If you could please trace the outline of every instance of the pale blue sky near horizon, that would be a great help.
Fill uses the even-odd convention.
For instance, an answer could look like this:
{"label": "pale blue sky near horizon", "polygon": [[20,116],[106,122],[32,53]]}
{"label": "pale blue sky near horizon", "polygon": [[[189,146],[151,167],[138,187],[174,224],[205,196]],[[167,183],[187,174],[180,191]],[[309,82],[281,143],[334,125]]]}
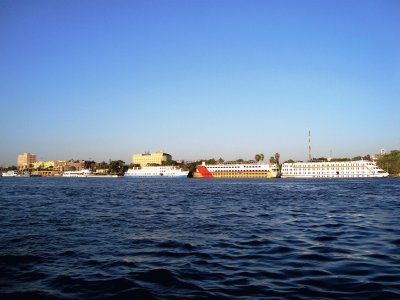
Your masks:
{"label": "pale blue sky near horizon", "polygon": [[148,1],[26,1],[0,0],[0,103],[1,107],[0,130],[0,165],[15,165],[17,153],[34,152],[40,160],[71,159],[92,159],[96,160],[121,159],[129,163],[132,154],[148,151],[164,151],[172,154],[174,159],[194,160],[203,158],[250,159],[258,152],[268,157],[279,151],[283,159],[305,160],[308,156],[308,131],[312,130],[312,157],[330,156],[345,157],[378,153],[380,149],[392,150],[400,148],[400,1],[390,0],[266,1],[184,0]]}

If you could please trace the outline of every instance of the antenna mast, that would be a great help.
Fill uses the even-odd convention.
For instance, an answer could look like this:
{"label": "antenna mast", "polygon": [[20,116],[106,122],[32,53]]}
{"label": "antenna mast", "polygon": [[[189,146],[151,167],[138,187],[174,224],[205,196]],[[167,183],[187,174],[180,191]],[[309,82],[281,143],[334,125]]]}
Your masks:
{"label": "antenna mast", "polygon": [[311,161],[312,160],[311,155],[311,132],[309,129],[309,142],[308,140],[309,144],[309,148],[308,146],[309,150],[308,148],[309,152],[309,161]]}

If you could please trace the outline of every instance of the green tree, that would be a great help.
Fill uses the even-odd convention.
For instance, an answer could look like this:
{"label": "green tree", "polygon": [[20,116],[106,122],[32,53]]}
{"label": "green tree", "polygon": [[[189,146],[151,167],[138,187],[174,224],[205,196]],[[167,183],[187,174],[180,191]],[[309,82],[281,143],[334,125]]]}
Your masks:
{"label": "green tree", "polygon": [[260,154],[256,154],[255,157],[255,161],[258,162],[262,159],[261,158]]}
{"label": "green tree", "polygon": [[168,161],[162,161],[162,164],[160,165],[165,166],[177,166],[178,164],[175,160],[172,160]]}
{"label": "green tree", "polygon": [[275,153],[274,157],[275,159],[276,164],[280,165],[279,164],[280,154],[279,153]]}
{"label": "green tree", "polygon": [[84,161],[84,168],[86,169],[93,170],[96,164],[96,162],[92,160],[93,161]]}
{"label": "green tree", "polygon": [[400,175],[400,150],[393,150],[388,154],[382,155],[378,160],[378,166],[385,170],[387,170],[389,174],[394,175]]}
{"label": "green tree", "polygon": [[110,161],[109,166],[110,171],[115,174],[119,174],[123,173],[124,168],[125,164],[125,162],[121,160],[117,160],[115,161]]}
{"label": "green tree", "polygon": [[292,159],[288,159],[290,160],[285,161],[285,163],[294,163],[296,162]]}
{"label": "green tree", "polygon": [[206,161],[207,166],[208,165],[216,165],[217,163],[216,159],[213,158]]}
{"label": "green tree", "polygon": [[101,162],[97,164],[96,165],[96,169],[109,169],[109,164],[108,164],[104,161]]}

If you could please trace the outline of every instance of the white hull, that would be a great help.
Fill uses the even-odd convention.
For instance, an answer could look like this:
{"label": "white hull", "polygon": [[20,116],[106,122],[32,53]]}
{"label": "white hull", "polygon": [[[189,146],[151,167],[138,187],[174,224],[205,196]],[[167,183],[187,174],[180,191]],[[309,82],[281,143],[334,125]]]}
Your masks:
{"label": "white hull", "polygon": [[117,178],[120,176],[116,175],[105,175],[107,174],[102,175],[98,175],[94,174],[89,170],[84,169],[80,171],[67,171],[63,173],[62,177],[77,178]]}
{"label": "white hull", "polygon": [[65,171],[62,176],[62,177],[66,177],[77,178],[89,177],[93,176],[93,174],[90,170],[84,169],[83,169],[79,171]]}
{"label": "white hull", "polygon": [[2,174],[3,177],[17,177],[18,175],[17,171],[7,171],[7,172]]}

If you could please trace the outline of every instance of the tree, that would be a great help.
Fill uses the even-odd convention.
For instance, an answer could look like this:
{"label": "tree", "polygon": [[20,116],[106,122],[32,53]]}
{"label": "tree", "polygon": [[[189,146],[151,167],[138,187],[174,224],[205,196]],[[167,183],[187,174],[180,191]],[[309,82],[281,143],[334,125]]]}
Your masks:
{"label": "tree", "polygon": [[275,153],[274,159],[275,157],[275,162],[279,167],[279,163],[280,155],[279,153]]}
{"label": "tree", "polygon": [[389,174],[395,175],[399,175],[400,173],[400,150],[393,150],[388,154],[382,155],[378,160],[378,166],[385,170],[387,170]]}
{"label": "tree", "polygon": [[161,165],[164,166],[176,166],[178,165],[177,161],[173,160],[169,160],[171,161],[162,161]]}
{"label": "tree", "polygon": [[274,164],[275,163],[275,159],[274,156],[271,156],[269,160],[270,165],[271,164]]}
{"label": "tree", "polygon": [[96,165],[96,169],[108,169],[109,167],[109,165],[104,161],[101,162]]}
{"label": "tree", "polygon": [[260,161],[263,162],[265,157],[264,158],[264,154],[260,153],[262,154],[258,154],[260,155]]}
{"label": "tree", "polygon": [[96,163],[94,162],[96,161],[84,161],[84,168],[87,169],[93,170],[94,167]]}
{"label": "tree", "polygon": [[256,154],[255,157],[255,161],[258,162],[262,159],[261,158],[260,154]]}
{"label": "tree", "polygon": [[113,173],[119,174],[123,172],[125,164],[125,162],[121,160],[117,160],[115,161],[110,161],[109,166],[110,167],[110,171]]}
{"label": "tree", "polygon": [[213,158],[206,161],[207,166],[208,165],[216,165],[217,163],[217,161]]}

